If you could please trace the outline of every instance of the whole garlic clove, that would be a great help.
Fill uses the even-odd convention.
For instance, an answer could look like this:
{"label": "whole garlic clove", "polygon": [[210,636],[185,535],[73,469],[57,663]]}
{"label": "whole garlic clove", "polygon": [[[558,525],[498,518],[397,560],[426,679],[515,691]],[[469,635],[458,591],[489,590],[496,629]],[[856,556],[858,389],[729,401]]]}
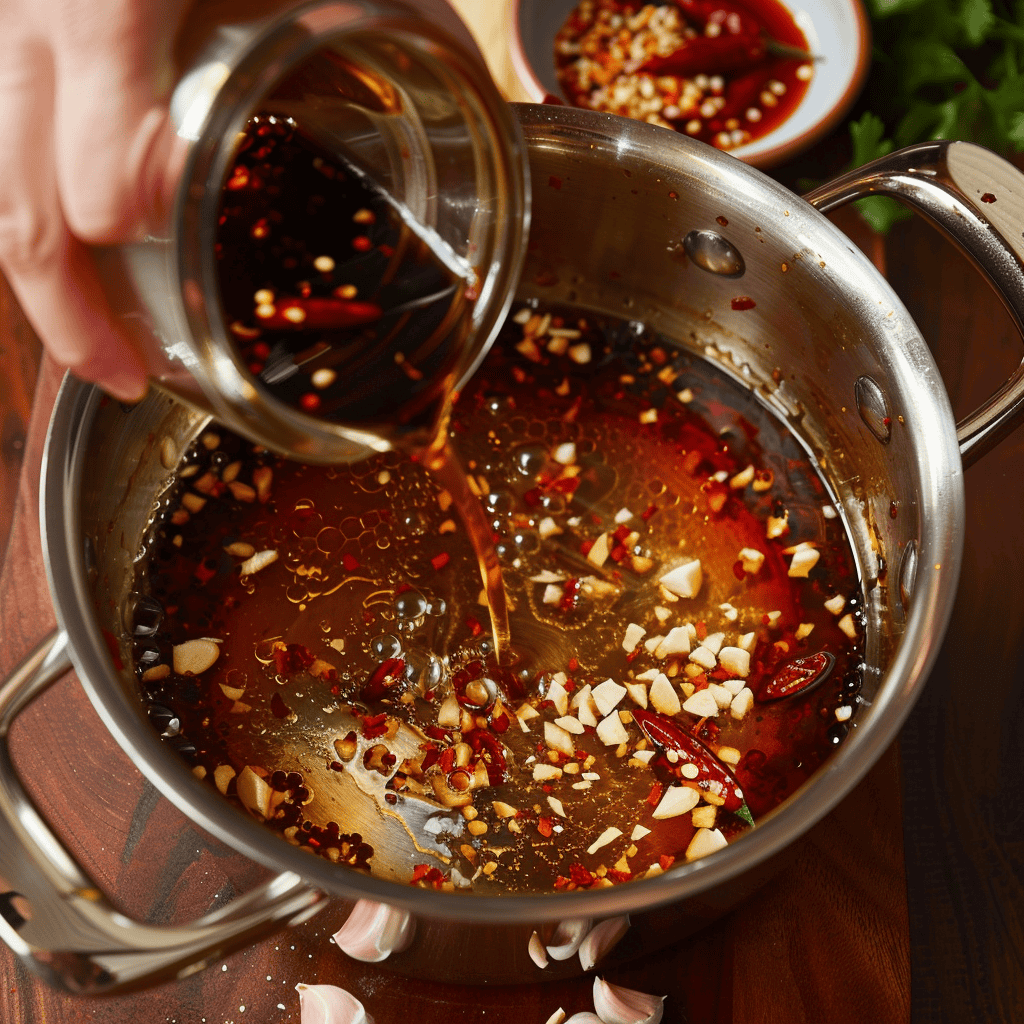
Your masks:
{"label": "whole garlic clove", "polygon": [[592,919],[566,919],[559,923],[550,942],[547,946],[547,952],[552,959],[562,961],[571,958],[579,949],[581,944],[592,927]]}
{"label": "whole garlic clove", "polygon": [[343,926],[332,936],[340,949],[352,958],[362,962],[375,963],[383,961],[394,952],[401,952],[409,946],[415,934],[415,922],[409,912],[371,900],[358,900]]}
{"label": "whole garlic clove", "polygon": [[299,994],[300,1002],[301,1024],[374,1024],[373,1018],[367,1014],[361,1002],[344,989],[331,985],[307,985],[300,983],[295,986]]}
{"label": "whole garlic clove", "polygon": [[543,943],[536,930],[532,934],[528,944],[528,951],[531,958],[538,968],[543,969],[547,967],[549,963],[548,956]]}
{"label": "whole garlic clove", "polygon": [[605,1024],[599,1016],[589,1011],[581,1011],[566,1020],[563,1024]]}
{"label": "whole garlic clove", "polygon": [[664,997],[659,997],[646,993],[610,984],[602,978],[595,978],[593,994],[595,1009],[604,1024],[658,1024],[662,1020]]}
{"label": "whole garlic clove", "polygon": [[612,949],[628,931],[630,924],[628,915],[605,919],[588,932],[578,950],[579,958],[584,971],[592,969],[606,953]]}

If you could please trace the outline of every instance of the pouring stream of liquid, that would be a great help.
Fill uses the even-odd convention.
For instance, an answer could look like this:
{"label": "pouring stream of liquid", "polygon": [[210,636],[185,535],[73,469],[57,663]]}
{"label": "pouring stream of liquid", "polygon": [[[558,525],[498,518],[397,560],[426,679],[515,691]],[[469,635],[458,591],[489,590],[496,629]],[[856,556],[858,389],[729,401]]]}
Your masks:
{"label": "pouring stream of liquid", "polygon": [[432,441],[423,453],[423,464],[437,483],[451,495],[453,505],[463,522],[478,562],[481,579],[487,600],[491,624],[495,657],[499,665],[508,666],[513,660],[512,655],[508,603],[491,527],[480,501],[470,488],[466,471],[462,466],[448,438],[448,430],[453,396],[449,395],[445,401],[438,428]]}

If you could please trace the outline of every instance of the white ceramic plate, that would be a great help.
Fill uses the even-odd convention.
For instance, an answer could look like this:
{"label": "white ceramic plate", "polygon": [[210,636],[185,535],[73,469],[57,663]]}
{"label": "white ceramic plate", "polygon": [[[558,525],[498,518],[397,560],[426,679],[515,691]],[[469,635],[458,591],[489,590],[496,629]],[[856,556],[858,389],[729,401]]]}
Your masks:
{"label": "white ceramic plate", "polygon": [[[812,53],[817,56],[814,75],[805,95],[793,114],[767,135],[729,151],[734,156],[756,166],[765,168],[790,158],[835,128],[853,103],[865,79],[870,63],[870,33],[868,20],[860,0],[781,0],[805,35]],[[578,0],[513,0],[511,59],[521,83],[537,103],[551,96],[564,99],[557,80],[554,61],[554,37]]]}

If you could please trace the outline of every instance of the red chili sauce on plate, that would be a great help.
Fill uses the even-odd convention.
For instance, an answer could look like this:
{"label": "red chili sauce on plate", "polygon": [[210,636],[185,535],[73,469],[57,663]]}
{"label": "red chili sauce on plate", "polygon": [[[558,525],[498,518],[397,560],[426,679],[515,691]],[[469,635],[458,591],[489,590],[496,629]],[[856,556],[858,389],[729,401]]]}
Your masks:
{"label": "red chili sauce on plate", "polygon": [[807,40],[788,10],[775,0],[744,3],[733,0],[675,0],[671,3],[641,4],[635,0],[581,0],[555,37],[555,60],[559,82],[566,97],[573,105],[614,113],[671,128],[725,150],[737,148],[769,134],[793,113],[806,92],[814,70]]}

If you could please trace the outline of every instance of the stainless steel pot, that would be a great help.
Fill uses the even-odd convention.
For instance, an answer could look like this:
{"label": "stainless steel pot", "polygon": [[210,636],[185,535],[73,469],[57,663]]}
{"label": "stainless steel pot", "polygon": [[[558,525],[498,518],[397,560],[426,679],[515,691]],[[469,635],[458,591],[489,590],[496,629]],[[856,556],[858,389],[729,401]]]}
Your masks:
{"label": "stainless steel pot", "polygon": [[[531,155],[534,218],[521,296],[573,303],[644,321],[744,381],[798,432],[819,463],[847,525],[865,585],[868,630],[865,690],[849,736],[822,771],[740,841],[704,860],[673,868],[660,877],[593,892],[497,897],[429,892],[354,873],[296,850],[202,785],[147,724],[131,671],[114,670],[101,630],[124,636],[123,611],[132,583],[132,558],[173,463],[156,439],[170,437],[180,449],[204,426],[203,418],[165,397],[154,396],[129,411],[101,399],[97,390],[68,379],[54,409],[42,473],[41,521],[50,585],[60,625],[0,689],[0,890],[21,893],[32,913],[0,918],[0,933],[29,968],[74,991],[99,992],[183,974],[268,930],[312,915],[328,895],[387,903],[416,927],[411,944],[388,959],[398,971],[440,979],[496,983],[564,977],[600,958],[600,966],[692,932],[738,903],[770,875],[787,846],[843,798],[892,741],[923,686],[948,620],[958,580],[964,513],[962,469],[1018,424],[1024,399],[1023,371],[958,427],[928,348],[897,297],[866,259],[820,212],[859,196],[883,191],[904,197],[955,240],[992,280],[1018,324],[1024,322],[1022,175],[996,156],[966,143],[932,143],[905,150],[822,188],[807,203],[753,169],[721,153],[651,126],[577,110],[527,105],[517,110]],[[184,927],[158,928],[126,921],[111,909],[33,808],[10,763],[6,735],[19,710],[72,665],[107,727],[147,777],[204,829],[280,874],[224,911]],[[535,930],[542,945],[569,948],[571,957],[541,966],[527,953]]]}

